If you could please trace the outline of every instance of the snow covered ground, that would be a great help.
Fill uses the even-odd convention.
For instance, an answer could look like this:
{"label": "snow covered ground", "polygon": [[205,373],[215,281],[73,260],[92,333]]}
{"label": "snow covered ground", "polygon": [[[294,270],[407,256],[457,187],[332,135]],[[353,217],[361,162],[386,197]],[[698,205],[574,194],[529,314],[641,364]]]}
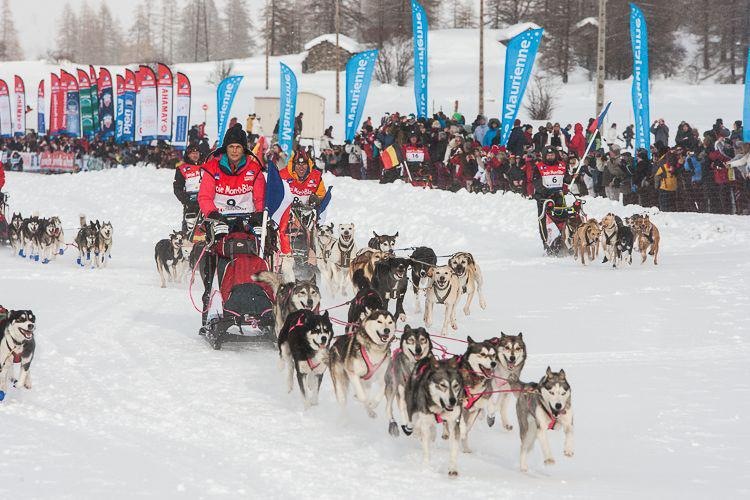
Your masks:
{"label": "snow covered ground", "polygon": [[[452,114],[455,100],[470,123],[476,115],[478,99],[479,35],[476,29],[448,29],[429,31],[429,91],[430,111]],[[665,118],[673,135],[680,121],[685,120],[702,131],[710,128],[716,118],[722,117],[727,125],[742,117],[743,86],[703,82],[698,85],[675,79],[666,80],[652,73],[650,102],[652,119]],[[302,73],[301,66],[305,53],[270,58],[270,87],[265,91],[265,59],[263,53],[251,58],[234,61],[234,73],[244,76],[231,112],[244,124],[245,117],[253,111],[255,96],[279,96],[279,62],[283,61],[295,71],[298,79],[298,91],[321,94],[326,100],[326,123],[334,126],[334,138],[343,143],[344,115],[335,115],[335,72]],[[572,74],[569,85],[557,85],[557,104],[551,121],[559,121],[564,127],[567,123],[584,122],[595,113],[595,82],[589,81],[584,71]],[[186,73],[191,80],[193,93],[191,123],[200,123],[205,115],[200,106],[207,104],[207,131],[212,140],[216,135],[216,88],[207,81],[215,66],[214,62],[174,65],[175,69]],[[499,116],[502,97],[505,54],[505,46],[497,41],[506,30],[485,30],[485,113],[491,117]],[[400,87],[372,82],[363,116],[378,119],[386,112],[415,112],[413,86]],[[4,62],[0,71],[0,77],[11,82],[14,74],[24,77],[27,87],[27,102],[36,109],[35,88],[41,78],[46,78],[49,93],[49,72],[58,70],[60,66],[38,61]],[[620,81],[606,81],[605,98],[614,102],[608,116],[608,124],[617,123],[621,134],[626,124],[633,123],[630,79]],[[341,109],[345,106],[345,75],[341,72]],[[30,113],[28,126],[36,129],[36,113]],[[528,112],[523,106],[518,117],[528,122]],[[64,64],[63,69],[75,72],[76,65]],[[274,124],[264,124],[265,133],[270,134]],[[122,66],[108,66],[114,72],[122,72]],[[540,69],[539,59],[535,66],[535,75]]]}
{"label": "snow covered ground", "polygon": [[[571,382],[576,419],[576,457],[563,458],[561,432],[551,437],[557,465],[544,467],[538,446],[533,452],[528,475],[518,472],[519,435],[479,422],[470,438],[475,452],[459,457],[460,478],[447,478],[447,447],[440,441],[429,466],[422,466],[420,445],[412,438],[390,438],[382,406],[377,420],[368,419],[360,405],[351,403],[342,417],[326,377],[320,406],[305,412],[298,392],[286,395],[274,352],[241,348],[212,351],[196,333],[200,318],[191,305],[185,283],[160,290],[153,262],[153,245],[179,224],[180,210],[171,192],[172,172],[142,167],[71,175],[47,176],[9,173],[7,186],[13,210],[61,216],[70,242],[80,213],[114,222],[116,243],[110,269],[78,270],[71,253],[46,266],[0,252],[0,303],[9,308],[32,308],[38,317],[37,355],[32,368],[33,390],[12,389],[0,406],[0,494],[36,498],[442,498],[706,498],[739,498],[750,494],[749,428],[750,396],[747,367],[750,344],[747,246],[750,239],[749,217],[684,214],[655,214],[663,238],[659,263],[614,270],[600,263],[588,266],[541,256],[533,203],[512,195],[478,195],[417,190],[408,186],[326,178],[335,185],[332,221],[355,221],[361,245],[372,231],[400,231],[399,246],[430,244],[440,255],[463,249],[474,253],[485,275],[488,309],[474,307],[468,319],[459,311],[459,338],[482,338],[522,330],[531,354],[522,379],[538,381],[547,366],[565,369]],[[636,209],[597,199],[586,204],[587,213],[598,218],[609,210],[624,215]],[[408,295],[409,323],[422,324]],[[325,308],[345,299],[324,297]],[[448,341],[449,348],[458,353],[462,344]]]}

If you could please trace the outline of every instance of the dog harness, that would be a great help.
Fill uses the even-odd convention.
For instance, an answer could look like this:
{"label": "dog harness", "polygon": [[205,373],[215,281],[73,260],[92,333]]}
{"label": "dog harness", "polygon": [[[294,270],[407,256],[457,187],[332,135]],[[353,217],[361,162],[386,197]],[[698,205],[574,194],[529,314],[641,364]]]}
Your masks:
{"label": "dog harness", "polygon": [[343,248],[342,243],[341,239],[338,240],[338,245],[341,255],[341,260],[337,265],[342,268],[350,266],[351,260],[351,253],[353,249],[354,245],[354,240],[352,239],[350,244],[349,244]]}
{"label": "dog harness", "polygon": [[13,356],[13,363],[20,363],[21,361],[21,353],[19,352],[15,352],[13,348],[8,342],[8,340],[6,337],[6,345]]}
{"label": "dog harness", "polygon": [[[543,410],[550,420],[550,421],[547,427],[548,430],[554,430],[558,419],[558,417],[553,416],[551,412],[546,408],[546,406],[542,400],[539,393],[536,393],[536,395],[540,400],[541,406]],[[528,407],[531,411],[531,400],[529,399]],[[561,415],[565,413],[565,411],[562,411],[558,414]]]}
{"label": "dog harness", "polygon": [[441,297],[439,293],[440,288],[439,288],[435,282],[432,286],[437,299],[437,303],[442,305],[450,294],[451,290],[451,288],[449,285],[446,289],[446,294]]}
{"label": "dog harness", "polygon": [[377,371],[388,358],[388,353],[377,364],[373,365],[368,355],[366,350],[363,345],[360,345],[360,352],[366,365],[368,370],[366,374],[363,378],[363,380],[369,380]]}
{"label": "dog harness", "polygon": [[478,400],[479,400],[487,393],[481,392],[475,395],[470,392],[471,388],[468,386],[464,386],[464,390],[467,397],[467,399],[464,406],[466,410],[470,410]]}
{"label": "dog harness", "polygon": [[[303,319],[304,315],[300,315],[296,323],[289,330],[289,336],[298,328],[304,325]],[[320,366],[321,362],[317,362],[319,363],[313,365],[312,358],[307,358],[306,361],[311,371],[315,369]]]}

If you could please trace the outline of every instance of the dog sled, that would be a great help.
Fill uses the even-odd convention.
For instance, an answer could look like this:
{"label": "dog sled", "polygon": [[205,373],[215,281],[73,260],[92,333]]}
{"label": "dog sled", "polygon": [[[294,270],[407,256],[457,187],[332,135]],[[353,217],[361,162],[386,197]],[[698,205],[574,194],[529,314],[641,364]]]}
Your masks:
{"label": "dog sled", "polygon": [[6,216],[6,212],[8,199],[8,194],[0,192],[0,245],[4,246],[8,246],[10,244],[9,229],[9,224]]}
{"label": "dog sled", "polygon": [[227,215],[228,232],[220,232],[217,224],[204,224],[206,231],[205,251],[196,266],[201,266],[201,275],[207,290],[211,289],[214,273],[217,277],[222,304],[221,312],[218,316],[208,320],[202,329],[202,333],[211,347],[216,350],[221,349],[223,344],[231,342],[259,342],[272,344],[275,340],[273,305],[274,298],[272,288],[264,282],[255,281],[254,276],[258,273],[269,270],[269,265],[261,256],[263,247],[260,242],[267,234],[262,228],[263,223],[255,213],[241,215]]}
{"label": "dog sled", "polygon": [[572,238],[576,228],[586,221],[586,217],[582,207],[585,201],[573,196],[573,202],[568,204],[564,195],[559,200],[547,199],[542,201],[544,209],[539,219],[539,224],[545,224],[547,237],[546,242],[548,255],[560,257],[571,255],[573,251]]}
{"label": "dog sled", "polygon": [[291,254],[294,261],[294,275],[296,280],[319,282],[319,270],[315,262],[315,249],[314,238],[317,225],[317,212],[315,204],[305,204],[295,197],[290,208],[290,214],[287,232],[291,249]]}

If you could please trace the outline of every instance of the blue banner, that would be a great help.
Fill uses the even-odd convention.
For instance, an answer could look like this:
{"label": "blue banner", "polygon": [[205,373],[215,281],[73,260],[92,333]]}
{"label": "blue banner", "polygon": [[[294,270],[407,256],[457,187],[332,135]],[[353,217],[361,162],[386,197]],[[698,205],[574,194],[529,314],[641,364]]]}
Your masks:
{"label": "blue banner", "polygon": [[69,136],[77,138],[81,136],[80,117],[80,112],[79,91],[77,90],[72,91],[68,90],[65,97],[65,103],[66,125],[65,133]]}
{"label": "blue banner", "polygon": [[630,4],[630,31],[633,60],[632,102],[634,115],[635,147],[636,151],[642,148],[646,150],[651,159],[650,144],[649,75],[648,60],[648,38],[646,20],[641,10],[635,4]]}
{"label": "blue banner", "polygon": [[280,63],[281,68],[280,89],[280,110],[278,132],[278,142],[282,150],[289,155],[293,148],[294,128],[296,113],[297,83],[296,77],[291,69],[283,63]]}
{"label": "blue banner", "polygon": [[743,125],[743,142],[750,143],[750,48],[748,54],[745,75],[745,87],[744,102]]}
{"label": "blue banner", "polygon": [[428,114],[428,19],[423,7],[416,0],[411,0],[414,55],[414,87],[417,116],[419,118],[426,118]]}
{"label": "blue banner", "polygon": [[243,76],[230,76],[221,81],[217,89],[217,116],[218,122],[217,139],[221,145],[229,118],[230,111]]}
{"label": "blue banner", "polygon": [[506,51],[502,112],[501,137],[500,145],[506,145],[521,104],[531,73],[544,30],[540,29],[530,29],[517,35],[509,41]]}
{"label": "blue banner", "polygon": [[118,89],[118,94],[116,103],[115,136],[115,142],[119,144],[122,142],[123,133],[123,129],[124,123],[123,124],[124,114],[124,92],[120,92]]}
{"label": "blue banner", "polygon": [[345,129],[345,139],[351,141],[353,140],[360,123],[373,73],[378,54],[378,50],[370,50],[353,55],[348,62],[346,66],[346,106]]}
{"label": "blue banner", "polygon": [[135,127],[134,123],[135,119],[135,111],[136,91],[126,91],[123,95],[123,107],[122,126],[123,124],[121,139],[122,142],[133,142],[135,139]]}

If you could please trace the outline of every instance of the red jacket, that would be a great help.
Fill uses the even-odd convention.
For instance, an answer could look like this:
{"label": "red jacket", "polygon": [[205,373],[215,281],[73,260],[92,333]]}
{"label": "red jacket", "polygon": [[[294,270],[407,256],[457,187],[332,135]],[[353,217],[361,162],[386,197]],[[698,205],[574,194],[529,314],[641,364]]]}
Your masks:
{"label": "red jacket", "polygon": [[262,173],[261,165],[249,155],[245,157],[245,164],[232,174],[225,153],[211,158],[202,167],[204,173],[202,177],[198,197],[198,201],[202,214],[207,215],[214,211],[225,213],[246,213],[259,212],[264,209],[265,189],[265,178]]}
{"label": "red jacket", "polygon": [[583,155],[585,152],[587,146],[585,137],[583,134],[583,127],[580,123],[576,123],[574,127],[574,135],[567,144],[569,150],[575,152],[578,158],[582,159]]}
{"label": "red jacket", "polygon": [[3,166],[0,163],[0,189],[1,191],[5,183],[5,174]]}

